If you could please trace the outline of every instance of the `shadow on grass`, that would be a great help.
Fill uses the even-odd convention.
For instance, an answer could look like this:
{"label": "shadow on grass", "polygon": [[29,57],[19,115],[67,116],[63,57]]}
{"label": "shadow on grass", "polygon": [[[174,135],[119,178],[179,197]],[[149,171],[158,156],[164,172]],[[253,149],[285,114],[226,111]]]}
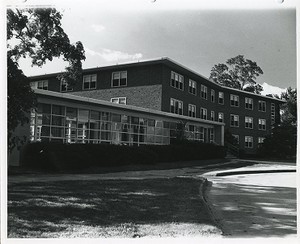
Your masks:
{"label": "shadow on grass", "polygon": [[205,224],[213,224],[199,196],[199,187],[202,182],[198,179],[184,178],[173,178],[171,179],[116,180],[70,181],[42,182],[20,183],[10,184],[8,188],[8,231],[9,237],[38,237],[39,233],[63,232],[73,224],[75,225],[82,224],[86,226],[113,226],[120,225],[124,223],[147,224],[171,223],[175,222]]}

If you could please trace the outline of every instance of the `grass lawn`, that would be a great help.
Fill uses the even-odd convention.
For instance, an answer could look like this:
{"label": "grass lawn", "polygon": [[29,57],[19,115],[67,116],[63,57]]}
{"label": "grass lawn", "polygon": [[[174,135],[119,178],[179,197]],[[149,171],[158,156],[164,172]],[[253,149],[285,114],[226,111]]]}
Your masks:
{"label": "grass lawn", "polygon": [[164,179],[94,180],[10,183],[8,187],[8,238],[19,238],[24,237],[28,238],[85,237],[180,237],[212,236],[221,234],[220,230],[213,223],[199,194],[199,188],[202,183],[200,179],[186,178],[172,178]]}

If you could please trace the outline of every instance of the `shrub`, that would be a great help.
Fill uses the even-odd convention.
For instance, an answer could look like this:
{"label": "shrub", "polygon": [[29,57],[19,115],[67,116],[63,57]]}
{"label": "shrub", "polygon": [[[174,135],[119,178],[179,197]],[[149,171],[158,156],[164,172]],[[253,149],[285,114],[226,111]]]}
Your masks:
{"label": "shrub", "polygon": [[180,143],[168,145],[154,145],[132,146],[101,144],[71,144],[49,143],[31,143],[25,146],[22,159],[22,165],[33,168],[53,170],[62,170],[69,169],[76,170],[91,167],[96,167],[119,166],[133,164],[152,164],[160,162],[169,162],[195,160],[219,158],[224,158],[225,154],[225,148],[217,145],[185,141]]}

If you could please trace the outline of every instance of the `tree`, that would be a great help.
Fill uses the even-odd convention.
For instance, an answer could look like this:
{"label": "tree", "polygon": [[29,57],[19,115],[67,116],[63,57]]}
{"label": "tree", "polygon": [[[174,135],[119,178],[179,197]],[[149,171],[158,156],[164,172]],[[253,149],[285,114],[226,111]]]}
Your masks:
{"label": "tree", "polygon": [[263,73],[262,69],[257,65],[257,63],[248,59],[245,59],[243,55],[239,55],[235,57],[228,59],[225,64],[220,64],[214,65],[211,70],[210,77],[211,80],[223,86],[229,87],[254,93],[259,94],[263,91],[263,87],[255,82],[256,78]]}
{"label": "tree", "polygon": [[63,60],[69,63],[65,72],[57,77],[72,87],[80,77],[82,70],[82,60],[86,60],[83,46],[81,42],[77,42],[72,45],[67,35],[61,27],[61,20],[62,16],[55,8],[48,8],[46,9],[7,9],[7,58],[8,74],[7,78],[8,82],[8,148],[10,152],[22,140],[13,136],[13,133],[17,126],[22,125],[29,122],[28,115],[31,109],[35,104],[35,98],[34,93],[30,87],[29,80],[19,68],[18,61],[22,58],[31,58],[32,64],[40,67],[48,61],[52,61],[54,57],[63,57]]}
{"label": "tree", "polygon": [[288,87],[286,92],[282,92],[281,96],[281,100],[282,99],[286,101],[281,107],[282,112],[281,119],[283,124],[293,125],[296,126],[297,122],[297,90],[290,87]]}

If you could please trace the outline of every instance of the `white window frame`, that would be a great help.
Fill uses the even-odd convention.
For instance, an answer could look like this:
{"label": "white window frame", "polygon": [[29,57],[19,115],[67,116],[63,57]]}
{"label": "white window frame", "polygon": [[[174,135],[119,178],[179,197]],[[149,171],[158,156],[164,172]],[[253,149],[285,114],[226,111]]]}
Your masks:
{"label": "white window frame", "polygon": [[[224,92],[220,92],[219,90],[218,95],[218,103],[222,105],[224,105],[224,99],[225,101],[224,96]],[[220,99],[222,99],[222,102],[220,102]]]}
{"label": "white window frame", "polygon": [[196,81],[189,79],[189,90],[188,90],[190,94],[197,95],[197,85]]}
{"label": "white window frame", "polygon": [[260,145],[264,143],[265,137],[258,137],[258,144]]}
{"label": "white window frame", "polygon": [[[253,129],[253,117],[245,116],[245,128],[249,129]],[[250,125],[252,126],[249,126]]]}
{"label": "white window frame", "polygon": [[258,103],[258,111],[262,112],[266,112],[266,101],[259,100]]}
{"label": "white window frame", "polygon": [[261,130],[266,130],[266,119],[263,119],[259,118],[258,121],[258,129]]}
{"label": "white window frame", "polygon": [[213,111],[211,111],[210,117],[211,121],[215,121],[215,112]]}
{"label": "white window frame", "polygon": [[[253,137],[251,136],[245,136],[245,148],[253,148]],[[249,144],[250,143],[252,144]]]}
{"label": "white window frame", "polygon": [[[239,127],[239,115],[231,114],[230,115],[230,127]],[[232,117],[233,119],[233,125],[232,122]],[[237,125],[236,123],[237,121]]]}
{"label": "white window frame", "polygon": [[200,111],[200,118],[206,120],[207,120],[207,109],[206,108],[202,108],[201,106]]}
{"label": "white window frame", "polygon": [[[184,79],[183,75],[181,75],[173,71],[171,71],[170,86],[180,90],[183,91],[184,91]],[[172,80],[174,80],[174,85],[172,84]]]}
{"label": "white window frame", "polygon": [[233,107],[239,107],[239,96],[238,95],[230,94],[230,106]]}
{"label": "white window frame", "polygon": [[191,117],[195,118],[196,116],[196,105],[192,104],[188,104],[188,116]]}
{"label": "white window frame", "polygon": [[[30,85],[32,89],[48,90],[48,80],[38,80],[40,81],[36,81],[30,82]],[[39,88],[40,83],[41,85]]]}
{"label": "white window frame", "polygon": [[127,98],[125,97],[113,97],[115,98],[111,98],[110,101],[113,103],[122,104],[126,105],[127,103]]}
{"label": "white window frame", "polygon": [[[176,114],[183,115],[183,101],[172,98],[170,98],[170,112]],[[178,111],[176,111],[176,102],[178,105]],[[172,106],[174,106],[174,111],[172,111]],[[180,111],[181,108],[181,113]]]}
{"label": "white window frame", "polygon": [[223,123],[224,121],[224,113],[220,112],[218,114],[218,122],[219,122]]}
{"label": "white window frame", "polygon": [[[97,74],[90,74],[88,75],[83,75],[83,79],[82,88],[84,90],[89,90],[96,89],[97,85]],[[95,83],[95,87],[91,87],[91,83]],[[85,88],[85,84],[88,83],[88,88]]]}
{"label": "white window frame", "polygon": [[[127,71],[115,71],[117,72],[112,72],[111,83],[111,87],[126,87],[127,85]],[[126,81],[126,84],[122,84],[121,86],[121,83],[122,75],[125,75],[126,79],[125,77]],[[114,85],[114,80],[118,80],[118,85]],[[117,75],[120,77],[118,79],[114,79],[114,76]]]}
{"label": "white window frame", "polygon": [[[248,97],[245,97],[245,109],[252,110],[253,110],[253,106],[254,102],[253,104],[253,99]],[[251,108],[249,107],[251,104]]]}
{"label": "white window frame", "polygon": [[208,92],[207,86],[201,84],[201,98],[205,99],[206,101],[207,99],[207,90]]}
{"label": "white window frame", "polygon": [[215,100],[215,90],[213,89],[211,89],[211,102],[213,102],[214,104]]}
{"label": "white window frame", "polygon": [[[73,91],[73,88],[69,88],[69,87],[66,81],[61,81],[60,84],[60,91],[63,92]],[[66,88],[67,89],[61,89],[63,88],[63,84]]]}
{"label": "white window frame", "polygon": [[210,131],[210,133],[209,137],[210,143],[214,143],[215,141],[215,137],[214,128],[212,128],[208,131]]}

